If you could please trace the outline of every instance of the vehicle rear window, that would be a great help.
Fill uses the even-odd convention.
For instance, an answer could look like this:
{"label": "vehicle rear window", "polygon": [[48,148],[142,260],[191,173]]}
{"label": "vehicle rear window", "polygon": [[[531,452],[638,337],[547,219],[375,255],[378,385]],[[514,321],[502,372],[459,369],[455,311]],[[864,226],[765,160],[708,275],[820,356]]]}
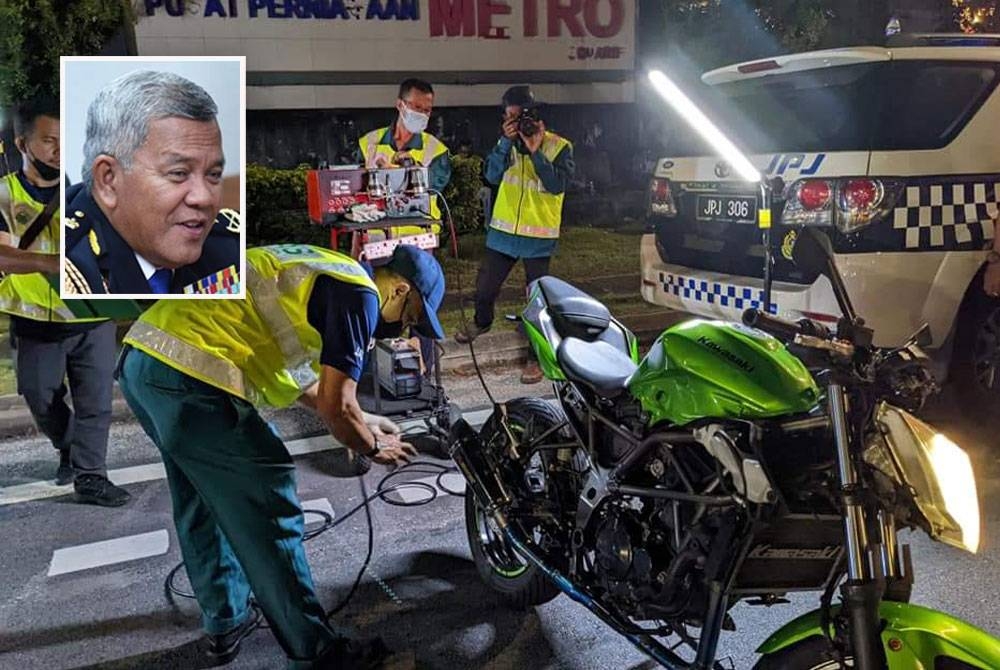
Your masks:
{"label": "vehicle rear window", "polygon": [[[707,112],[736,143],[751,153],[936,149],[947,145],[962,129],[998,84],[998,66],[994,63],[910,60],[857,64],[767,76],[705,87],[695,94],[707,108]],[[669,155],[702,155],[714,153],[686,134],[678,139]]]}
{"label": "vehicle rear window", "polygon": [[998,70],[995,64],[951,62],[899,61],[892,66],[882,97],[883,103],[879,135],[873,141],[873,148],[883,150],[905,150],[941,148],[957,136],[997,85]]}

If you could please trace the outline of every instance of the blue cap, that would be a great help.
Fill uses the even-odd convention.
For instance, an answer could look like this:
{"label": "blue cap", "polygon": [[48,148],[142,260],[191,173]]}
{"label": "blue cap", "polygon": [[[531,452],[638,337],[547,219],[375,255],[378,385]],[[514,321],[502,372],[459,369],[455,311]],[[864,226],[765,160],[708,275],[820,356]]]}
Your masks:
{"label": "blue cap", "polygon": [[414,327],[420,335],[437,339],[444,339],[445,335],[437,314],[445,293],[445,280],[441,266],[431,253],[411,245],[399,244],[385,267],[408,280],[421,296],[424,308],[422,320]]}

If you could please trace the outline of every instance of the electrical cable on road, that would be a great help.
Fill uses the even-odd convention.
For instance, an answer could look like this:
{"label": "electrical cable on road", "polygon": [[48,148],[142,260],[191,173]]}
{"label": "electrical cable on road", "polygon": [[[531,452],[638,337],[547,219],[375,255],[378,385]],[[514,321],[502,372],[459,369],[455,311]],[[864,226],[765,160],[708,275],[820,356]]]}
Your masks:
{"label": "electrical cable on road", "polygon": [[[327,619],[332,618],[346,607],[356,593],[364,574],[368,570],[374,551],[374,533],[370,504],[375,499],[396,507],[417,507],[429,504],[438,498],[439,490],[456,497],[464,497],[464,493],[444,486],[441,481],[445,475],[459,472],[457,468],[428,461],[416,461],[400,467],[383,476],[374,492],[369,495],[363,474],[358,477],[362,501],[337,520],[325,511],[304,509],[303,515],[312,514],[322,518],[323,522],[319,527],[304,532],[302,541],[309,541],[338,526],[363,509],[365,513],[367,530],[367,546],[365,559],[349,591],[340,602],[327,612]],[[187,599],[195,599],[195,594],[181,590],[175,584],[176,575],[185,566],[182,561],[168,573],[164,585],[166,595],[170,600],[174,596]],[[458,246],[456,230],[446,198],[440,191],[428,190],[439,197],[449,224],[454,255],[458,260]],[[480,383],[491,405],[496,408],[497,404],[485,381],[471,339],[468,344],[474,368]],[[421,474],[436,475],[435,485],[414,481],[389,485],[392,479],[404,474]],[[427,492],[429,497],[413,501],[389,499],[388,494],[408,489],[418,489]],[[468,323],[462,294],[461,267],[456,264],[456,285],[459,295],[461,327],[466,330]]]}
{"label": "electrical cable on road", "polygon": [[[465,302],[463,297],[462,274],[460,264],[456,262],[455,274],[456,280],[456,287],[459,297],[459,309],[461,329],[468,334],[468,321],[465,309]],[[472,337],[468,339],[468,346],[474,369],[481,385],[492,407],[496,409],[497,403],[486,383],[477,359]],[[458,260],[457,236],[449,206],[445,197],[441,192],[434,190],[429,190],[430,193],[439,197],[449,223],[452,237],[455,241],[453,247],[456,260]]]}
{"label": "electrical cable on road", "polygon": [[[304,532],[303,541],[309,541],[338,526],[364,509],[368,534],[366,556],[349,592],[337,605],[327,612],[328,619],[343,610],[354,596],[371,561],[374,549],[374,532],[369,503],[378,500],[395,507],[420,507],[435,501],[442,491],[451,496],[464,497],[463,493],[441,485],[442,478],[448,474],[459,473],[457,468],[428,461],[415,461],[390,472],[382,477],[373,493],[369,494],[363,475],[358,477],[363,500],[336,521],[328,512],[321,510],[303,509],[303,514],[312,514],[323,518],[321,526]],[[188,599],[196,598],[194,594],[178,588],[175,583],[176,575],[184,566],[182,561],[168,573],[164,586],[168,595]],[[405,475],[419,474],[436,475],[437,487],[426,482],[412,481],[390,484],[392,479]],[[410,501],[388,497],[393,492],[417,489],[427,493],[428,497]]]}

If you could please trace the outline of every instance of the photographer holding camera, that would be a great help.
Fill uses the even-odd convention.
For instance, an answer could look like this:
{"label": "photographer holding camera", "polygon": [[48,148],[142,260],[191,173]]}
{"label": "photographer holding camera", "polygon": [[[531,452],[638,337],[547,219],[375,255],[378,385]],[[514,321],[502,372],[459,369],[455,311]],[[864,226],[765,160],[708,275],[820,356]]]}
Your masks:
{"label": "photographer holding camera", "polygon": [[[559,237],[563,199],[567,184],[575,171],[572,143],[547,129],[539,114],[539,104],[528,86],[516,86],[507,90],[502,99],[503,113],[502,136],[486,160],[485,177],[489,183],[499,186],[486,241],[486,253],[477,275],[474,322],[456,334],[456,341],[466,344],[491,328],[494,318],[495,303],[505,280],[518,259],[524,263],[527,284],[548,274],[550,261]],[[544,376],[537,362],[530,359],[521,376],[521,382],[527,384],[540,382]]]}

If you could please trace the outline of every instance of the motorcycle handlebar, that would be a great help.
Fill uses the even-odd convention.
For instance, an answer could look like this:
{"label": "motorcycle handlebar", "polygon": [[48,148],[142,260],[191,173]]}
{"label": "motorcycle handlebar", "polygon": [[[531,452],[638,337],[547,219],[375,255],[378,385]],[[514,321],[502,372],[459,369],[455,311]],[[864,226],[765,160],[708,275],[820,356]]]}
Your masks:
{"label": "motorcycle handlebar", "polygon": [[744,311],[742,317],[743,323],[748,326],[762,330],[784,341],[791,342],[797,336],[805,332],[800,323],[793,322],[772,316],[755,308],[751,308]]}
{"label": "motorcycle handlebar", "polygon": [[831,339],[831,331],[823,325],[806,318],[793,322],[772,316],[755,308],[750,308],[743,313],[743,321],[746,325],[763,330],[783,340],[790,342],[794,340],[796,336],[807,336],[822,339]]}

